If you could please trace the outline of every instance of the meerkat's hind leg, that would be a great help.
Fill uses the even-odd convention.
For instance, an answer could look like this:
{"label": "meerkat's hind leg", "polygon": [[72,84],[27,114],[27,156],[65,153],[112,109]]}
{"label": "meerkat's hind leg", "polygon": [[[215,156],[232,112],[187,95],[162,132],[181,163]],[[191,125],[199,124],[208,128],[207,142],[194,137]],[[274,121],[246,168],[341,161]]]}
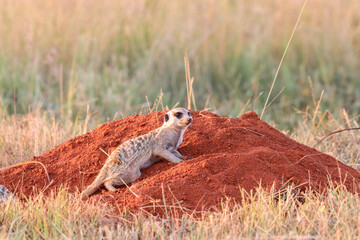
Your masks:
{"label": "meerkat's hind leg", "polygon": [[134,180],[131,182],[135,182],[138,178],[140,178],[142,174],[141,173],[140,168],[138,168],[135,174]]}
{"label": "meerkat's hind leg", "polygon": [[113,185],[113,181],[112,180],[108,180],[104,182],[104,184],[105,188],[109,191],[115,191],[116,189]]}
{"label": "meerkat's hind leg", "polygon": [[139,178],[142,174],[141,173],[140,168],[138,168],[136,172],[136,179],[135,180]]}
{"label": "meerkat's hind leg", "polygon": [[131,183],[138,179],[141,175],[140,169],[136,169],[136,170],[129,173],[124,176],[124,174],[121,178],[120,176],[115,179],[109,179],[104,181],[104,185],[107,190],[110,191],[116,191],[116,189],[113,185],[117,186],[126,185]]}
{"label": "meerkat's hind leg", "polygon": [[86,188],[81,194],[82,196],[86,196],[89,197],[93,194],[98,190],[99,190],[102,184],[102,182],[98,181],[97,181],[93,183]]}

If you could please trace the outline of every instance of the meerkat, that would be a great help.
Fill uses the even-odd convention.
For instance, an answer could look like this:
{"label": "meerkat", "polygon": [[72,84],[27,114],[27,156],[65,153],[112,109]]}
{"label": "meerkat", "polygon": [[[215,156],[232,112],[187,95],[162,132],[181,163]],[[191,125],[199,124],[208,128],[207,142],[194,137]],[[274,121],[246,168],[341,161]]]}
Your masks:
{"label": "meerkat", "polygon": [[180,163],[182,159],[191,158],[181,155],[177,150],[183,140],[184,133],[193,121],[188,110],[183,108],[176,108],[164,114],[164,122],[162,126],[148,133],[129,140],[120,145],[110,154],[101,170],[91,185],[90,185],[82,192],[82,196],[90,196],[103,186],[110,191],[114,191],[117,189],[113,186],[118,186],[128,184],[133,182],[141,176],[140,170],[149,167],[162,158],[173,163]]}
{"label": "meerkat", "polygon": [[15,199],[14,195],[5,187],[2,185],[0,185],[0,203],[3,203],[9,200],[14,199]]}

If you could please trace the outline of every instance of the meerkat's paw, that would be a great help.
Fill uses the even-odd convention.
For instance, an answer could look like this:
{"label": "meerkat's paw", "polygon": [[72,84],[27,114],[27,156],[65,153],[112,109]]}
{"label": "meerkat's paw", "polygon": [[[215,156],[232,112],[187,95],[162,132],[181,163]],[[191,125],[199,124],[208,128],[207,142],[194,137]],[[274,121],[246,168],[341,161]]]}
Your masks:
{"label": "meerkat's paw", "polygon": [[116,189],[112,184],[114,183],[111,181],[107,181],[103,183],[105,184],[104,185],[108,191],[116,191]]}

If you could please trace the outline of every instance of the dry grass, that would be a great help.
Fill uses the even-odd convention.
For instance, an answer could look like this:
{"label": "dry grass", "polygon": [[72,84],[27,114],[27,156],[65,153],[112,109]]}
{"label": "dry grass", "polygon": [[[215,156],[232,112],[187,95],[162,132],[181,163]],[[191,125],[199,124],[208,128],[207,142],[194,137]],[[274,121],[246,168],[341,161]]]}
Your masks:
{"label": "dry grass", "polygon": [[318,144],[318,142],[330,133],[340,129],[351,128],[359,128],[360,115],[350,118],[346,110],[341,108],[338,115],[341,117],[336,117],[327,110],[324,110],[321,106],[321,100],[315,101],[314,102],[313,106],[309,106],[303,111],[297,109],[297,112],[302,116],[302,120],[298,125],[294,132],[290,134],[292,138],[306,145],[317,148],[318,150],[326,153],[332,156],[346,164],[360,171],[360,146],[359,131],[354,132],[350,131],[342,132],[333,135],[325,139],[325,140]]}
{"label": "dry grass", "polygon": [[[66,188],[46,198],[41,195],[22,202],[17,201],[1,206],[0,219],[0,238],[19,239],[25,238],[38,239],[66,239],[70,238],[85,239],[113,238],[128,239],[244,239],[252,238],[259,239],[275,238],[280,239],[352,239],[360,237],[360,221],[357,209],[360,203],[360,198],[348,192],[342,187],[330,187],[325,194],[306,192],[301,198],[295,194],[292,186],[288,186],[280,192],[272,190],[266,191],[260,188],[249,194],[239,188],[239,194],[246,195],[248,200],[235,205],[229,200],[225,200],[216,213],[204,211],[200,216],[186,215],[182,217],[171,217],[162,219],[144,214],[133,215],[115,206],[104,206],[95,202],[82,202],[78,194],[68,193]],[[18,138],[8,138],[6,144],[10,146],[17,146],[23,148],[23,153],[32,154],[29,148],[36,146],[34,142],[41,138],[44,145],[41,150],[45,151],[53,146],[54,140],[53,134],[40,134],[53,131],[60,136],[66,137],[78,132],[75,123],[66,128],[56,127],[61,125],[48,115],[37,111],[24,116],[13,118],[12,125],[1,132],[4,136],[19,135],[31,142],[27,145],[20,145]],[[303,115],[303,120],[296,132],[292,133],[292,137],[298,141],[312,145],[326,132],[346,126],[356,126],[356,119],[348,119],[344,110],[342,119],[335,120],[331,114],[326,111],[325,118],[320,106],[315,105],[306,109]],[[329,139],[319,146],[320,149],[336,157],[349,165],[358,164],[360,160],[357,139],[350,133],[343,133]],[[25,120],[30,123],[41,121],[41,128],[35,131],[41,137],[33,138],[33,132],[26,128],[17,127]],[[5,159],[13,159],[12,153],[1,151]],[[170,206],[167,211],[169,216],[176,216]]]}
{"label": "dry grass", "polygon": [[[66,140],[70,138],[86,132],[89,126],[86,120],[81,122],[74,122],[67,120],[63,120],[56,118],[50,114],[42,111],[38,108],[24,115],[8,115],[0,106],[0,152],[2,156],[0,163],[0,168],[5,167],[20,162],[26,161],[34,156],[38,156],[45,152],[62,143]],[[93,127],[94,123],[90,122],[91,127]]]}
{"label": "dry grass", "polygon": [[[217,210],[217,212],[204,212],[195,217],[191,215],[161,219],[147,214],[130,215],[125,211],[118,212],[115,207],[81,201],[79,195],[70,194],[64,189],[55,194],[45,199],[41,194],[35,199],[30,199],[23,203],[17,202],[1,206],[0,220],[2,224],[0,228],[0,237],[12,239],[67,239],[71,238],[82,239],[97,239],[101,238],[114,239],[254,239],[355,239],[360,237],[359,215],[357,210],[360,203],[359,197],[348,192],[342,187],[328,189],[325,195],[307,192],[300,196],[294,194],[293,188],[287,187],[280,193],[276,191],[266,191],[260,188],[250,194],[239,189],[239,194],[247,195],[247,200],[235,205],[229,200],[225,200]],[[172,209],[168,208],[168,213],[172,216]]]}

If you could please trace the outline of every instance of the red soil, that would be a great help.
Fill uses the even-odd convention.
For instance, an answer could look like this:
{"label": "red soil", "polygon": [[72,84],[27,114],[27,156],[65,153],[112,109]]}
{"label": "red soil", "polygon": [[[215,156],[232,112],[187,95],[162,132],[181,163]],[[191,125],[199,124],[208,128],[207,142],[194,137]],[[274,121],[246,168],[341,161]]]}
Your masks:
{"label": "red soil", "polygon": [[[239,187],[249,191],[261,185],[265,188],[270,188],[274,183],[276,188],[280,188],[285,182],[293,183],[303,190],[309,187],[315,190],[319,190],[328,185],[330,178],[335,185],[342,183],[352,192],[355,181],[357,187],[360,179],[360,172],[338,161],[332,157],[295,141],[291,139],[259,119],[255,112],[249,112],[236,119],[220,116],[204,111],[191,111],[194,118],[193,123],[185,133],[183,143],[178,150],[183,154],[194,158],[177,164],[162,161],[142,171],[142,177],[132,184],[131,190],[139,196],[137,197],[125,186],[120,187],[116,192],[110,193],[103,188],[90,198],[97,199],[131,209],[150,209],[145,206],[164,205],[162,196],[165,196],[167,206],[179,201],[182,207],[191,210],[208,209],[212,206],[216,205],[226,196],[237,200],[241,199]],[[82,190],[92,182],[106,160],[107,156],[102,150],[109,152],[121,143],[132,137],[144,134],[162,125],[162,119],[164,112],[155,112],[145,115],[128,117],[121,120],[111,121],[84,135],[71,139],[38,157],[34,157],[31,161],[39,161],[44,164],[52,181],[50,186],[44,170],[39,164],[31,164],[7,170],[0,171],[0,184],[5,186],[18,195],[32,195],[41,190],[47,193],[67,184],[70,192]]]}

